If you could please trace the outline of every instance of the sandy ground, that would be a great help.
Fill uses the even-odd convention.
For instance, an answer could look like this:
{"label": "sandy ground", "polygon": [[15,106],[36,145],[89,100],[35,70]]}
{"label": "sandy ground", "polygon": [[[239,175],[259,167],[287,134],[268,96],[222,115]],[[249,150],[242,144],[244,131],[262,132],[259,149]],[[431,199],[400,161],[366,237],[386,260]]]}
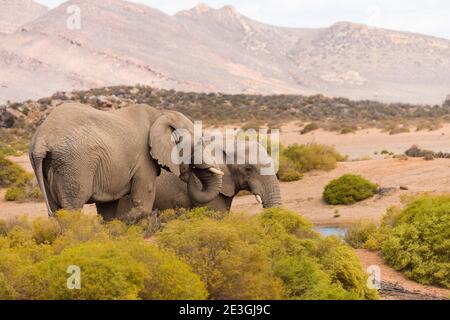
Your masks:
{"label": "sandy ground", "polygon": [[441,129],[434,131],[422,131],[390,135],[378,129],[371,129],[363,130],[350,134],[342,135],[322,130],[313,131],[305,135],[300,134],[301,128],[294,124],[289,124],[281,128],[281,132],[280,139],[282,144],[289,145],[297,143],[304,144],[314,142],[335,146],[338,151],[352,159],[358,159],[366,157],[377,158],[381,158],[384,156],[373,154],[376,152],[380,153],[384,150],[398,154],[402,154],[413,145],[415,144],[424,149],[432,150],[436,152],[450,152],[450,125],[445,125]]}
{"label": "sandy ground", "polygon": [[[337,169],[330,172],[314,172],[306,174],[302,181],[280,184],[284,207],[300,213],[316,224],[330,225],[337,224],[348,224],[364,220],[379,221],[389,207],[393,205],[401,205],[400,199],[402,194],[415,194],[423,192],[445,193],[450,191],[450,159],[439,159],[432,161],[427,161],[420,159],[399,160],[395,159],[360,161],[339,163]],[[392,194],[387,196],[377,196],[373,198],[351,206],[327,206],[322,199],[322,193],[327,183],[331,180],[347,173],[358,174],[364,176],[382,187],[398,189]],[[238,197],[233,203],[233,210],[255,213],[260,210],[253,196]],[[399,186],[408,187],[408,191],[400,191]],[[340,218],[333,218],[338,211]]]}

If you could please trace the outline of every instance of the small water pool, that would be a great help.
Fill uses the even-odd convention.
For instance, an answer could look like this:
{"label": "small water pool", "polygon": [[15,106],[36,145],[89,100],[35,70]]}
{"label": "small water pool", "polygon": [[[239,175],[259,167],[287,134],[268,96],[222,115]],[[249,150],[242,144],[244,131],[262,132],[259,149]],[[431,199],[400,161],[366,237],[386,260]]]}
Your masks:
{"label": "small water pool", "polygon": [[319,226],[314,226],[314,230],[322,235],[326,237],[331,236],[345,237],[346,233],[347,233],[348,227],[344,226],[338,226],[340,225],[334,226]]}

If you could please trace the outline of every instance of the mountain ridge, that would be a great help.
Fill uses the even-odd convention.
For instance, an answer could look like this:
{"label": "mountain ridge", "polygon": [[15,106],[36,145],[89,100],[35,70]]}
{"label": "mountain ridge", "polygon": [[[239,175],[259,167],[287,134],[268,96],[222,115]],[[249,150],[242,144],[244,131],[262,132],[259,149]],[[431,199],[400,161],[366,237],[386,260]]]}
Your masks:
{"label": "mountain ridge", "polygon": [[[373,99],[390,102],[441,103],[450,91],[450,40],[410,33],[376,28],[348,22],[338,22],[327,28],[294,28],[274,26],[256,21],[243,15],[230,5],[215,9],[203,4],[169,15],[157,9],[121,0],[70,0],[23,25],[13,33],[0,36],[0,68],[7,76],[0,80],[0,100],[22,100],[50,95],[56,91],[68,91],[114,85],[132,85],[140,83],[168,89],[194,91],[258,94],[321,94],[359,99]],[[81,9],[81,30],[69,30],[66,26],[69,5],[78,5]]]}

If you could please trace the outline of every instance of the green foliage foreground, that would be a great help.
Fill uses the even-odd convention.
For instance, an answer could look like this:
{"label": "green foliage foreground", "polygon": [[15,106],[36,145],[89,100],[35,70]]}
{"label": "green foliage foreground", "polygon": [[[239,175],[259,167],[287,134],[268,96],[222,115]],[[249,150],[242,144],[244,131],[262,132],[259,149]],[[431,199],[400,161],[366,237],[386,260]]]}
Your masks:
{"label": "green foliage foreground", "polygon": [[[136,226],[129,227],[119,222],[104,223],[96,216],[90,216],[77,212],[59,212],[56,219],[39,219],[32,221],[22,218],[9,222],[0,222],[0,299],[367,299],[376,298],[377,293],[366,288],[366,276],[351,248],[336,238],[323,238],[311,230],[312,226],[297,214],[281,209],[270,209],[257,216],[234,214],[224,217],[204,209],[197,209],[172,218],[155,236],[148,240],[144,239],[142,227]],[[67,289],[68,266],[79,266],[81,270],[81,290],[71,290]]]}
{"label": "green foliage foreground", "polygon": [[407,200],[405,208],[392,207],[388,211],[379,227],[369,223],[362,223],[351,230],[346,239],[352,246],[374,250],[381,250],[387,262],[410,278],[424,284],[432,284],[450,288],[450,195],[434,196],[423,195],[416,198]]}

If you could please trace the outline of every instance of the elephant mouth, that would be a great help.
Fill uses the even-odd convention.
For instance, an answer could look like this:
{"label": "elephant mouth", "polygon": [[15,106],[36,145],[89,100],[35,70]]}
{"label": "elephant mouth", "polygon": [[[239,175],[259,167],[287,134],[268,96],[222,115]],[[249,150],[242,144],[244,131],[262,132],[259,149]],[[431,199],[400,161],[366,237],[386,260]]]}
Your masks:
{"label": "elephant mouth", "polygon": [[282,205],[281,193],[278,181],[275,176],[269,176],[261,178],[262,184],[250,186],[250,190],[255,197],[257,203],[263,207],[264,209],[269,208],[278,207]]}

